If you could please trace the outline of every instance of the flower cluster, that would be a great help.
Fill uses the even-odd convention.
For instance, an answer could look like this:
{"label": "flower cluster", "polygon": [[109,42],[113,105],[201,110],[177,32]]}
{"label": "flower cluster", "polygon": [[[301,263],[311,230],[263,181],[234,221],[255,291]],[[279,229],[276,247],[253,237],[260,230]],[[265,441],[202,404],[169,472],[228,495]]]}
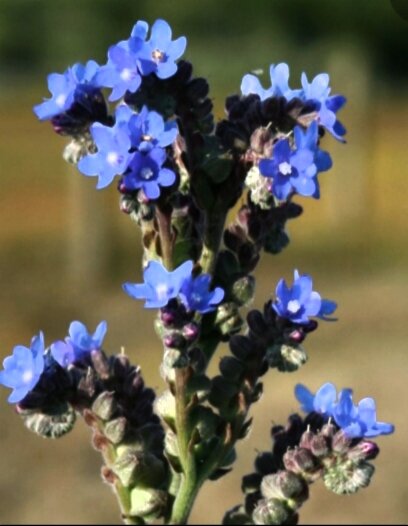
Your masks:
{"label": "flower cluster", "polygon": [[208,274],[203,274],[196,277],[192,277],[193,261],[187,261],[182,264],[173,271],[167,271],[165,267],[160,263],[156,261],[150,261],[143,272],[144,283],[140,284],[126,283],[123,286],[124,291],[131,297],[135,299],[146,299],[145,308],[158,308],[165,307],[171,299],[179,297],[186,308],[190,311],[195,311],[203,314],[214,310],[219,303],[223,300],[224,292],[222,288],[218,287],[210,292],[211,278]]}
{"label": "flower cluster", "polygon": [[299,126],[294,127],[294,140],[295,148],[291,148],[289,140],[285,138],[277,141],[273,148],[272,159],[262,159],[259,164],[260,173],[264,176],[272,179],[272,192],[278,199],[283,200],[287,199],[291,193],[295,192],[303,196],[312,196],[316,198],[320,196],[317,173],[330,169],[332,163],[329,153],[318,149],[318,126],[317,121],[313,121],[305,131]]}
{"label": "flower cluster", "polygon": [[312,277],[306,274],[300,275],[296,269],[294,272],[294,281],[292,287],[288,287],[284,279],[280,280],[276,288],[276,299],[272,305],[275,312],[281,317],[287,319],[296,324],[307,324],[311,315],[322,319],[328,320],[327,316],[332,314],[336,310],[337,306],[333,301],[321,298],[320,294],[312,290],[313,284]]}
{"label": "flower cluster", "polygon": [[107,328],[106,322],[102,321],[91,336],[84,324],[78,321],[73,321],[69,328],[69,336],[63,341],[56,341],[49,348],[45,348],[43,332],[33,337],[29,348],[21,345],[15,346],[12,356],[6,357],[3,363],[4,370],[0,371],[0,384],[14,390],[7,400],[11,403],[17,403],[22,401],[36,386],[43,375],[52,374],[55,363],[64,368],[75,362],[86,358],[94,350],[100,350]]}
{"label": "flower cluster", "polygon": [[129,106],[123,104],[118,106],[115,115],[115,123],[113,127],[105,126],[99,123],[95,123],[91,126],[90,130],[97,152],[86,155],[78,162],[78,169],[85,175],[98,177],[97,188],[103,188],[109,185],[116,175],[123,175],[123,186],[128,190],[142,189],[147,198],[154,199],[160,196],[160,186],[171,186],[177,177],[173,171],[163,166],[167,157],[165,147],[169,146],[175,139],[178,133],[177,125],[174,121],[165,123],[161,115],[154,111],[149,111],[145,105],[139,113],[134,112]]}
{"label": "flower cluster", "polygon": [[333,418],[336,423],[345,433],[349,438],[364,437],[369,438],[393,433],[395,427],[391,424],[377,421],[376,416],[376,406],[374,398],[363,398],[356,406],[353,402],[352,395],[352,390],[348,388],[342,389],[337,396],[337,391],[335,386],[331,383],[325,383],[314,394],[304,386],[300,384],[296,385],[295,392],[296,397],[301,404],[302,410],[307,413],[316,412],[324,416],[326,419]]}
{"label": "flower cluster", "polygon": [[318,75],[309,83],[306,75],[304,72],[301,79],[302,89],[293,90],[289,88],[289,69],[288,65],[284,63],[270,66],[271,87],[265,90],[256,76],[248,74],[243,77],[241,84],[241,91],[243,95],[257,94],[262,100],[272,97],[283,97],[288,101],[295,99],[299,99],[307,103],[313,103],[317,116],[318,122],[326,129],[337,139],[342,141],[346,131],[342,124],[337,120],[336,113],[342,108],[346,101],[345,97],[338,95],[330,95],[331,91],[329,84],[330,80],[328,74],[324,73]]}

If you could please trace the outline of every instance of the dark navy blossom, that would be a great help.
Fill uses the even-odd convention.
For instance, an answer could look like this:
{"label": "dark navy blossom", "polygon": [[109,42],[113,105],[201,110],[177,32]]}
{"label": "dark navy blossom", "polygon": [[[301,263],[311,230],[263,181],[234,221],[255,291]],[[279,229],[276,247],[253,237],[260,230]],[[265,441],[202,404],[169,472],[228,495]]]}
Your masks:
{"label": "dark navy blossom", "polygon": [[190,278],[193,267],[193,262],[189,260],[182,264],[173,271],[169,271],[160,263],[154,260],[149,262],[143,273],[144,283],[140,284],[126,283],[122,286],[125,292],[134,299],[141,299],[146,300],[144,307],[149,308],[160,308],[165,306],[172,299],[178,296],[185,281]]}
{"label": "dark navy blossom", "polygon": [[289,86],[289,66],[285,63],[281,63],[279,64],[270,66],[270,71],[271,87],[267,89],[263,88],[257,76],[250,74],[244,76],[241,83],[241,91],[243,95],[257,94],[262,101],[270,97],[284,97],[289,101],[300,96],[302,90],[292,90]]}
{"label": "dark navy blossom", "polygon": [[317,103],[318,118],[319,124],[326,128],[337,140],[344,141],[343,137],[346,131],[342,124],[337,120],[336,113],[343,107],[346,102],[346,97],[339,95],[330,96],[331,89],[329,85],[329,75],[325,73],[319,74],[309,83],[306,74],[303,72],[301,79],[303,89],[302,94],[302,98],[306,101],[312,101]]}
{"label": "dark navy blossom", "polygon": [[332,314],[335,310],[337,306],[335,302],[328,300],[322,300],[320,294],[312,290],[313,284],[312,277],[306,274],[301,276],[296,269],[294,272],[294,281],[292,287],[288,287],[284,279],[280,280],[276,288],[276,298],[272,305],[272,307],[279,316],[297,324],[305,324],[309,322],[309,317],[319,317],[326,320],[328,315]]}
{"label": "dark navy blossom", "polygon": [[224,297],[224,290],[218,286],[212,291],[210,291],[211,277],[209,274],[202,274],[195,278],[191,277],[184,282],[180,292],[180,298],[188,310],[199,312],[203,314],[214,310]]}
{"label": "dark navy blossom", "polygon": [[131,39],[129,42],[129,47],[139,58],[142,75],[147,75],[153,72],[159,79],[165,79],[173,76],[176,72],[178,67],[176,62],[183,54],[185,50],[187,42],[186,38],[183,36],[172,41],[172,30],[168,23],[163,19],[156,20],[151,29],[151,35],[150,40],[143,42],[141,48],[138,39]]}
{"label": "dark navy blossom", "polygon": [[72,363],[85,357],[92,351],[101,349],[107,329],[107,325],[106,321],[100,322],[93,334],[89,333],[85,325],[78,321],[74,321],[70,324],[69,331],[69,336],[63,341],[56,341],[50,346],[51,354],[57,363],[63,367],[66,367]]}
{"label": "dark navy blossom", "polygon": [[78,63],[69,68],[63,74],[53,73],[47,76],[48,88],[52,97],[37,105],[33,109],[37,117],[41,120],[45,120],[50,119],[69,110],[75,101],[77,93],[81,93],[81,87],[86,86],[95,88],[99,87],[97,76],[100,67],[95,61],[91,60],[84,65]]}
{"label": "dark navy blossom", "polygon": [[303,385],[299,384],[295,387],[295,396],[301,404],[301,408],[305,413],[316,412],[322,415],[326,418],[332,418],[348,437],[353,438],[370,438],[381,435],[393,434],[394,428],[393,424],[377,421],[376,414],[376,405],[373,398],[364,398],[356,406],[353,402],[351,389],[347,388],[340,390],[338,397],[336,387],[331,383],[326,383],[319,388],[315,395]]}
{"label": "dark navy blossom", "polygon": [[132,158],[133,154],[129,152],[131,145],[130,139],[126,129],[119,125],[111,128],[95,122],[90,129],[92,137],[97,148],[97,152],[85,155],[78,163],[78,168],[81,173],[88,176],[98,176],[97,188],[100,189],[109,185],[113,180],[115,176],[123,174],[126,170]]}
{"label": "dark navy blossom", "polygon": [[315,120],[305,131],[299,126],[294,127],[294,141],[295,149],[291,148],[290,143],[288,139],[281,139],[274,145],[272,159],[262,159],[259,164],[260,173],[265,176],[273,179],[272,190],[273,194],[280,200],[285,200],[293,191],[300,195],[318,198],[320,194],[317,176],[319,172],[328,170],[332,166],[332,162],[329,154],[319,149],[317,145],[318,137],[318,126]]}
{"label": "dark navy blossom", "polygon": [[45,363],[44,358],[44,338],[41,331],[38,335],[33,337],[29,348],[21,345],[14,346],[12,355],[5,358],[3,364],[4,370],[0,371],[0,383],[6,387],[14,389],[8,398],[8,403],[17,403],[24,399],[27,394],[35,388],[44,370]]}
{"label": "dark navy blossom", "polygon": [[147,154],[136,151],[129,165],[129,172],[123,178],[123,183],[128,190],[142,189],[148,199],[157,199],[160,195],[160,187],[167,187],[172,185],[176,178],[175,174],[172,170],[163,167],[166,157],[166,152],[161,148],[158,147],[151,149]]}

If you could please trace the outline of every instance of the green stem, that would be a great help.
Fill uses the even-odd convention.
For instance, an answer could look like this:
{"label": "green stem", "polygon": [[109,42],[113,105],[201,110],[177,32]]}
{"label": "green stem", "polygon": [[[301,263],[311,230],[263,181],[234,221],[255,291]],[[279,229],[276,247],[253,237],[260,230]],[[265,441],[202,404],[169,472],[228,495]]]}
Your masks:
{"label": "green stem", "polygon": [[195,457],[191,447],[191,425],[189,419],[189,413],[191,400],[186,393],[187,382],[191,373],[187,367],[180,369],[176,369],[175,389],[176,407],[176,423],[180,460],[183,471],[181,483],[174,503],[169,524],[186,524],[194,502],[200,487],[198,483]]}
{"label": "green stem", "polygon": [[164,265],[169,271],[173,269],[173,247],[174,243],[171,225],[171,215],[170,215],[162,210],[159,205],[156,208],[156,216],[157,222],[160,238],[160,243],[163,261]]}
{"label": "green stem", "polygon": [[207,212],[207,222],[204,234],[203,245],[201,256],[199,262],[202,269],[203,273],[213,274],[223,234],[226,217],[226,212],[212,214]]}

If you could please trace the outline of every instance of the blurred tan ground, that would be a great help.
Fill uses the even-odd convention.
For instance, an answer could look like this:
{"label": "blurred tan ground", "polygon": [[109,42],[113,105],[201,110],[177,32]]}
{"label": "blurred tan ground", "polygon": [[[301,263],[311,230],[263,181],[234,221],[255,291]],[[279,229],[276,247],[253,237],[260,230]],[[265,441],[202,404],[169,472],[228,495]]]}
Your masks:
{"label": "blurred tan ground", "polygon": [[[378,402],[378,418],[396,423],[396,435],[378,440],[383,450],[375,463],[378,470],[370,487],[353,497],[337,497],[328,493],[321,484],[316,484],[301,514],[301,523],[335,524],[406,523],[408,518],[407,463],[408,459],[406,410],[408,401],[407,370],[408,257],[407,240],[408,151],[407,142],[408,104],[377,103],[374,109],[351,104],[341,117],[349,129],[347,146],[339,145],[329,136],[322,145],[333,154],[335,170],[322,175],[322,200],[303,200],[306,214],[288,227],[293,243],[280,257],[265,256],[258,272],[258,307],[282,275],[291,280],[291,268],[313,274],[317,291],[339,302],[339,322],[323,324],[306,342],[310,360],[297,374],[288,375],[271,372],[265,378],[265,396],[254,409],[254,428],[249,438],[238,446],[239,460],[233,473],[217,482],[208,483],[197,502],[191,523],[219,523],[225,509],[240,502],[240,477],[251,470],[255,451],[268,449],[271,422],[283,423],[290,412],[297,409],[292,387],[300,381],[314,389],[329,379],[339,387],[354,386],[356,399],[372,394]],[[115,351],[124,345],[129,355],[143,367],[148,384],[161,390],[162,386],[157,370],[161,354],[152,326],[153,315],[121,293],[120,284],[140,278],[138,233],[131,222],[117,211],[117,196],[113,188],[96,193],[93,182],[68,169],[59,156],[64,140],[53,135],[49,125],[39,125],[31,115],[32,95],[21,108],[8,99],[7,113],[0,121],[0,166],[1,180],[0,205],[0,356],[5,357],[16,343],[27,344],[34,333],[44,329],[47,343],[64,336],[70,320],[81,319],[92,329],[103,318],[110,324],[105,348]],[[119,524],[115,500],[108,487],[99,482],[100,457],[88,446],[88,431],[80,421],[72,433],[59,441],[48,442],[26,431],[6,400],[6,390],[0,391],[0,523]],[[81,203],[92,203],[86,211]]]}

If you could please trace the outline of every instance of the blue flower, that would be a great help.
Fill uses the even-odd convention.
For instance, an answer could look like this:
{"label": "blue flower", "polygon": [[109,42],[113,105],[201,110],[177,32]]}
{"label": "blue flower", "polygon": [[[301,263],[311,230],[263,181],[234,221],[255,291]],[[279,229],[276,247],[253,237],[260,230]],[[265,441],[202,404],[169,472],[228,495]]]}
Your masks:
{"label": "blue flower", "polygon": [[243,95],[257,94],[262,101],[270,97],[284,97],[289,101],[300,96],[302,90],[293,90],[288,86],[289,76],[289,69],[288,65],[284,63],[279,64],[270,66],[270,71],[271,87],[267,89],[263,88],[257,76],[248,74],[243,77],[241,84],[241,91]]}
{"label": "blue flower", "polygon": [[224,290],[218,286],[212,291],[210,291],[211,277],[209,274],[202,274],[195,278],[191,277],[184,281],[180,293],[180,298],[188,310],[199,312],[203,314],[214,310],[224,297]]}
{"label": "blue flower", "polygon": [[309,84],[306,74],[303,72],[301,79],[303,89],[302,98],[306,101],[312,101],[317,103],[318,119],[320,124],[324,127],[337,139],[344,142],[343,136],[345,135],[346,131],[342,124],[337,120],[336,113],[343,107],[346,102],[346,97],[339,95],[330,96],[331,89],[329,86],[329,75],[324,73],[317,75]]}
{"label": "blue flower", "polygon": [[322,300],[321,295],[312,290],[313,284],[311,276],[307,275],[300,275],[295,269],[293,286],[289,288],[283,279],[280,280],[276,288],[276,299],[271,306],[280,317],[285,318],[294,323],[305,324],[309,322],[309,317],[313,316],[328,320],[327,315],[332,314],[337,307],[335,302],[328,300]]}
{"label": "blue flower", "polygon": [[96,79],[100,85],[106,87],[113,88],[109,98],[110,101],[115,101],[121,98],[128,91],[132,93],[137,91],[141,83],[141,76],[139,70],[139,60],[137,50],[142,48],[143,42],[139,37],[133,39],[133,43],[131,49],[126,40],[110,47],[108,51],[108,60],[107,64],[101,67]]}
{"label": "blue flower", "polygon": [[374,399],[370,398],[365,398],[360,401],[357,406],[353,404],[352,395],[352,390],[348,388],[342,389],[337,398],[337,391],[335,386],[331,383],[326,383],[319,388],[315,395],[304,386],[299,383],[295,388],[295,395],[297,399],[301,404],[301,408],[305,413],[316,412],[328,419],[333,418],[337,424],[349,438],[371,438],[376,436],[389,434],[394,431],[394,425],[387,423],[376,421],[376,405]]}
{"label": "blue flower", "polygon": [[158,113],[154,111],[149,111],[145,105],[138,114],[134,114],[129,121],[129,128],[132,145],[142,152],[147,152],[156,146],[164,148],[172,144],[178,135],[178,127],[175,121],[165,122],[162,116]]}
{"label": "blue flower", "polygon": [[177,70],[177,64],[174,62],[179,59],[183,54],[186,47],[187,41],[184,36],[172,41],[172,30],[168,23],[161,19],[157,19],[152,27],[150,40],[142,43],[141,47],[137,39],[130,39],[129,46],[132,51],[138,55],[142,75],[147,75],[154,72],[158,78],[163,79],[169,78],[175,74]]}
{"label": "blue flower", "polygon": [[262,159],[259,164],[260,173],[265,176],[273,178],[272,192],[279,200],[286,200],[293,191],[304,196],[311,196],[318,198],[320,194],[317,176],[318,172],[326,171],[333,165],[329,154],[319,149],[317,145],[318,137],[318,126],[315,120],[305,131],[297,125],[294,129],[294,135],[295,149],[291,149],[290,144],[288,139],[282,139],[277,142],[273,149],[273,154],[271,159]]}
{"label": "blue flower", "polygon": [[17,403],[24,399],[27,394],[35,388],[44,370],[45,363],[44,358],[44,338],[41,331],[38,335],[33,337],[31,343],[30,348],[20,345],[14,347],[12,356],[7,356],[3,362],[4,370],[0,371],[0,384],[13,389],[8,399],[8,403]]}
{"label": "blue flower", "polygon": [[169,272],[161,263],[153,260],[149,262],[143,273],[144,283],[140,284],[125,283],[123,286],[124,291],[131,297],[135,299],[146,299],[145,308],[157,308],[164,307],[168,303],[170,299],[176,298],[179,294],[183,284],[191,275],[193,267],[193,262],[189,260],[182,264],[174,270]]}
{"label": "blue flower", "polygon": [[151,149],[147,154],[136,151],[129,165],[129,172],[123,178],[123,183],[128,190],[142,189],[148,199],[157,199],[160,195],[160,186],[167,187],[172,185],[176,178],[175,174],[171,169],[161,167],[166,159],[166,152],[161,148],[158,147]]}
{"label": "blue flower", "polygon": [[101,350],[103,341],[107,330],[107,322],[103,321],[99,323],[94,333],[90,334],[84,324],[78,321],[74,321],[70,324],[69,331],[69,336],[63,341],[56,341],[50,346],[51,354],[57,363],[63,367],[66,367],[70,364],[85,357],[93,350]]}
{"label": "blue flower", "polygon": [[123,174],[126,170],[132,158],[133,154],[129,152],[131,146],[131,142],[127,131],[119,125],[111,128],[103,125],[97,122],[92,125],[90,129],[93,139],[98,151],[94,153],[86,155],[78,161],[78,168],[83,175],[92,176],[98,176],[98,181],[97,188],[100,189],[109,185],[113,180],[115,176]]}
{"label": "blue flower", "polygon": [[69,68],[63,74],[53,73],[47,76],[48,88],[52,97],[37,105],[33,109],[37,117],[41,120],[46,120],[63,113],[69,110],[75,101],[77,93],[82,94],[81,87],[85,86],[97,88],[99,85],[97,81],[97,74],[99,70],[99,65],[94,61],[90,60],[84,65],[78,63]]}

